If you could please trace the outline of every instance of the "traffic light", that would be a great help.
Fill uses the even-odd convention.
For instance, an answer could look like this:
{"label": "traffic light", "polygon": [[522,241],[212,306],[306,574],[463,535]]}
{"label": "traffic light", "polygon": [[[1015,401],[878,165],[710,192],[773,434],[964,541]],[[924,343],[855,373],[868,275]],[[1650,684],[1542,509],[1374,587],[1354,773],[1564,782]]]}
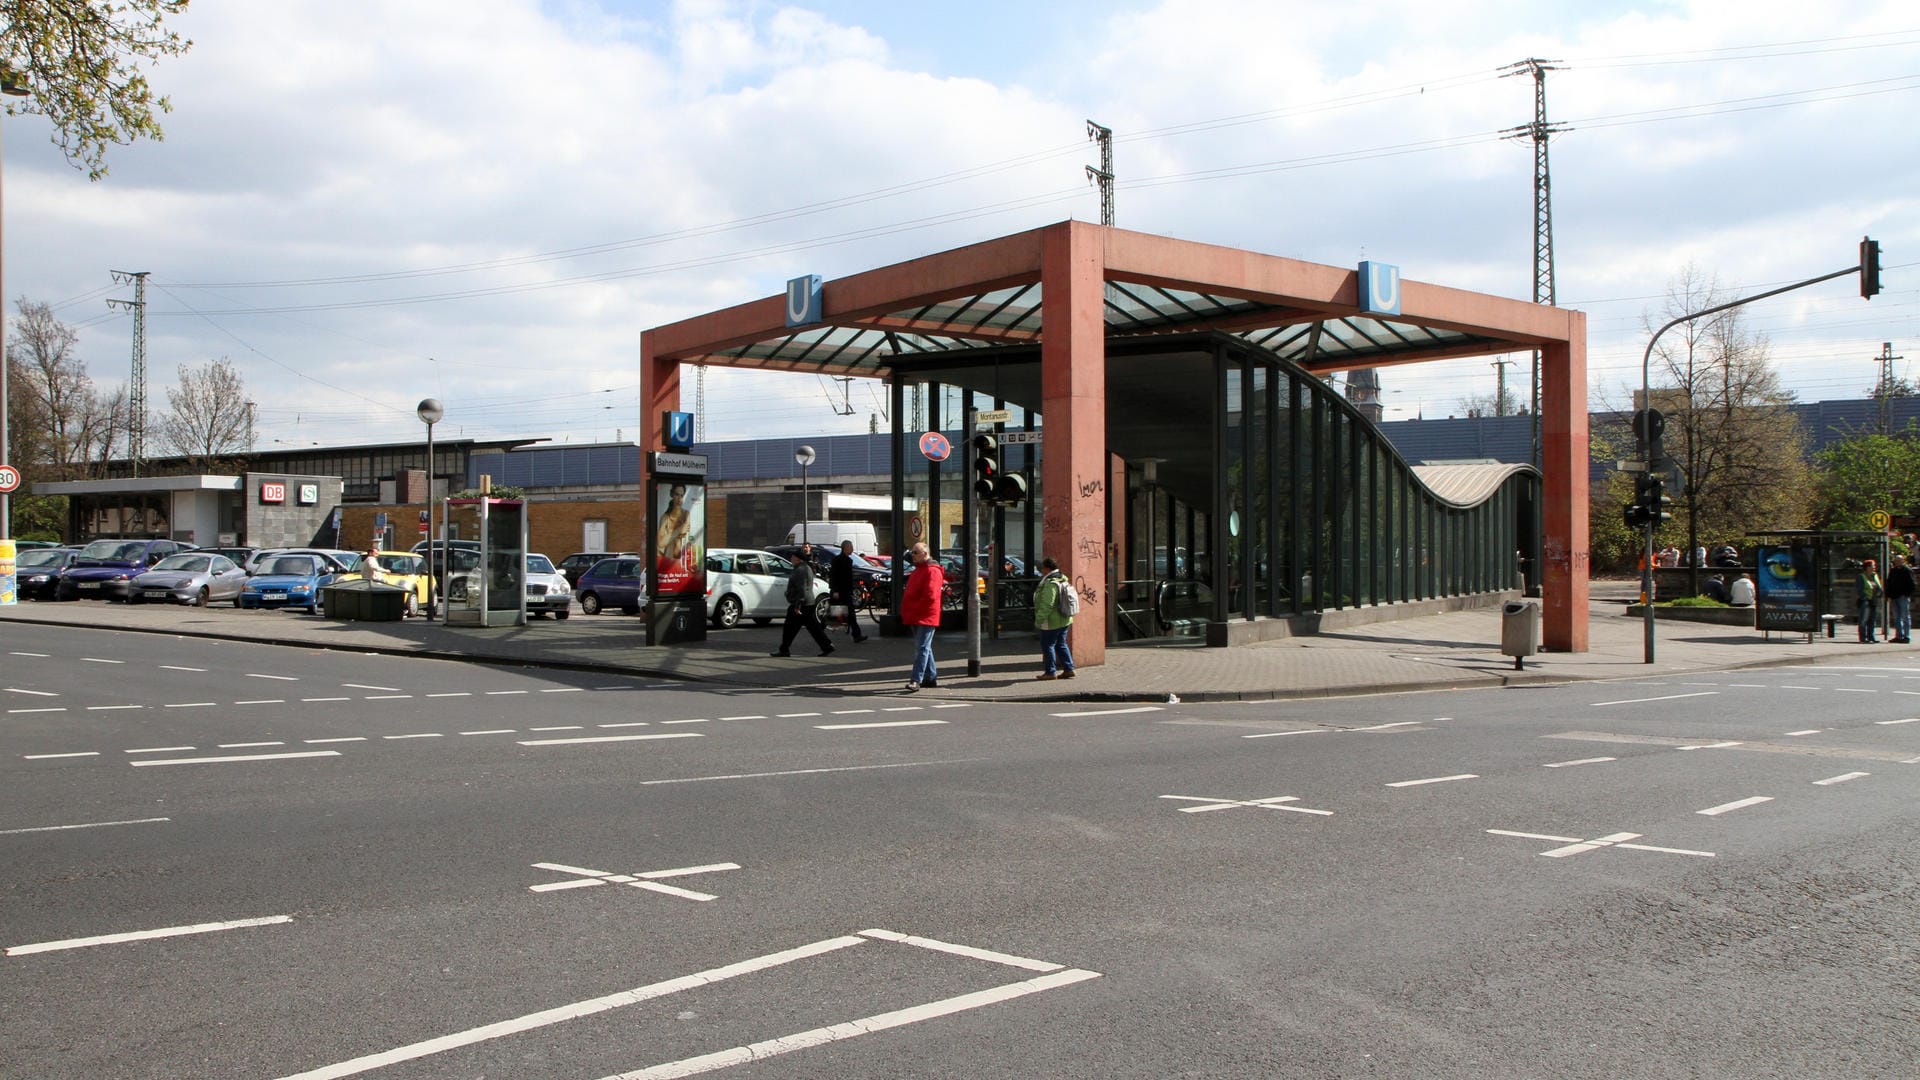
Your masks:
{"label": "traffic light", "polygon": [[972,440],[973,451],[974,489],[976,496],[983,501],[991,501],[995,498],[998,481],[1002,476],[999,458],[999,444],[996,437],[987,433],[978,433]]}
{"label": "traffic light", "polygon": [[1025,477],[1018,473],[1004,473],[995,480],[994,501],[1003,504],[1016,504],[1026,497],[1027,485]]}
{"label": "traffic light", "polygon": [[1649,486],[1649,496],[1644,506],[1650,523],[1656,526],[1671,520],[1673,499],[1665,494],[1663,481],[1656,476],[1651,478]]}
{"label": "traffic light", "polygon": [[1623,505],[1622,519],[1628,528],[1640,528],[1646,526],[1649,522],[1645,507],[1637,503]]}
{"label": "traffic light", "polygon": [[1862,297],[1870,299],[1881,291],[1880,278],[1880,250],[1878,242],[1864,237],[1859,246],[1860,256],[1860,290]]}
{"label": "traffic light", "polygon": [[1664,415],[1658,409],[1644,408],[1633,413],[1632,426],[1643,459],[1651,466],[1657,463],[1663,456]]}

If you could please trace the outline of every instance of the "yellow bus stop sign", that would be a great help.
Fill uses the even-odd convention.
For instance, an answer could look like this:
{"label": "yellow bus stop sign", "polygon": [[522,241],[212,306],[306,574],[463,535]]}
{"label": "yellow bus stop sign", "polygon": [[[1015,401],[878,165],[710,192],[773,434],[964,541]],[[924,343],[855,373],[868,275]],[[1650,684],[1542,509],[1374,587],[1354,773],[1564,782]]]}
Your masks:
{"label": "yellow bus stop sign", "polygon": [[1878,532],[1886,531],[1890,523],[1890,514],[1883,510],[1875,510],[1869,516],[1869,525],[1872,530]]}

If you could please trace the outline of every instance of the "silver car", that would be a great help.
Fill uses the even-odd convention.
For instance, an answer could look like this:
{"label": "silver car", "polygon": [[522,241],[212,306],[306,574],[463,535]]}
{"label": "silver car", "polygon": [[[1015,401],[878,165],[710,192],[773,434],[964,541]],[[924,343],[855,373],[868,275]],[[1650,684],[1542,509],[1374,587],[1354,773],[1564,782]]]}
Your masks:
{"label": "silver car", "polygon": [[193,606],[203,606],[215,600],[227,600],[238,606],[240,595],[247,582],[246,572],[224,555],[183,552],[163,558],[150,569],[134,577],[129,584],[129,602],[178,602]]}

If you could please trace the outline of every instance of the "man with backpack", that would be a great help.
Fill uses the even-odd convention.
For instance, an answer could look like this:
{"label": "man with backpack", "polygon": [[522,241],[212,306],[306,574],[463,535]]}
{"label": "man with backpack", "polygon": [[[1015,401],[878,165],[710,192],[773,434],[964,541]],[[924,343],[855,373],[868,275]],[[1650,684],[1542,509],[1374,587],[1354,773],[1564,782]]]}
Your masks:
{"label": "man with backpack", "polygon": [[1034,623],[1039,632],[1044,669],[1037,679],[1075,678],[1074,664],[1067,638],[1074,618],[1079,609],[1079,594],[1052,557],[1044,557],[1040,563],[1043,575],[1034,592]]}

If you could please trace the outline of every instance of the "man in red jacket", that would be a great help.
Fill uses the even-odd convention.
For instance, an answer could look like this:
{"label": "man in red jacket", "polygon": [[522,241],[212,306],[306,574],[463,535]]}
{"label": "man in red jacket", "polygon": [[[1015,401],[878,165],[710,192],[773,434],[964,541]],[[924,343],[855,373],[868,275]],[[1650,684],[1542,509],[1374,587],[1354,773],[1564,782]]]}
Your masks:
{"label": "man in red jacket", "polygon": [[937,687],[937,673],[932,649],[933,637],[941,619],[944,576],[941,566],[933,560],[926,543],[915,543],[909,552],[914,566],[902,596],[900,610],[902,622],[913,634],[914,660],[911,677],[905,688],[908,692]]}

